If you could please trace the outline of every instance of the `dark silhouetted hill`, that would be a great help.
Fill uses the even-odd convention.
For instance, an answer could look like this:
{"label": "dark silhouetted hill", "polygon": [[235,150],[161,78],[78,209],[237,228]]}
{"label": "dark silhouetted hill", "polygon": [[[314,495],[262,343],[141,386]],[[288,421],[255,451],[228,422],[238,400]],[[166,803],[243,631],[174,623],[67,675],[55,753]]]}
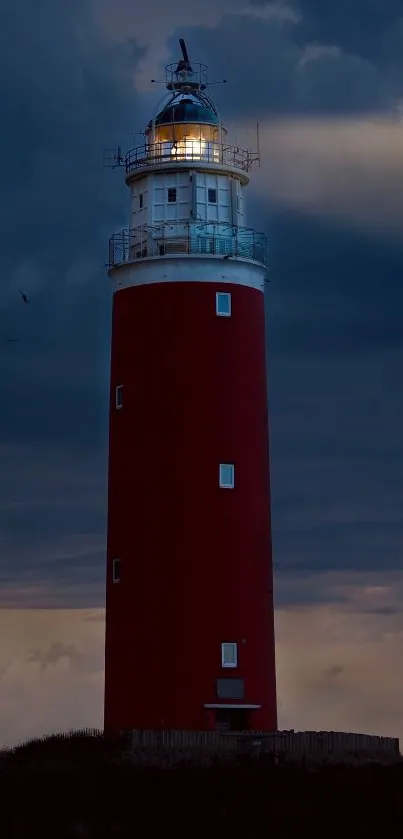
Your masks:
{"label": "dark silhouetted hill", "polygon": [[8,839],[87,837],[98,839],[102,837],[155,837],[179,837],[211,839],[227,837],[287,839],[308,838],[401,836],[403,821],[403,764],[327,765],[294,764],[270,765],[268,756],[257,761],[248,756],[227,758],[217,756],[207,765],[195,754],[175,756],[172,771],[165,771],[159,764],[171,769],[169,756],[156,755],[150,766],[143,766],[140,754],[135,765],[121,754],[121,742],[106,739],[100,734],[77,734],[66,737],[56,736],[30,742],[10,751],[0,752],[1,814],[1,835]]}

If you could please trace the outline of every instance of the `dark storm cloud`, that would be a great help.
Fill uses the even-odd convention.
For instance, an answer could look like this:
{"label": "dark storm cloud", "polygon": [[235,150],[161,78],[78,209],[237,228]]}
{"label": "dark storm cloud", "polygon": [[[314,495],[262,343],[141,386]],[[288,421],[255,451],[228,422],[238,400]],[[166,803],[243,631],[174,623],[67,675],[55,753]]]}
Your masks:
{"label": "dark storm cloud", "polygon": [[[28,587],[37,605],[69,605],[103,600],[102,579],[105,537],[106,466],[110,299],[109,284],[103,266],[106,260],[108,235],[125,223],[125,194],[118,173],[102,169],[103,150],[126,138],[137,103],[131,75],[141,52],[131,41],[116,48],[106,43],[96,27],[91,3],[6,2],[2,5],[0,35],[0,97],[2,102],[0,235],[2,246],[2,292],[0,302],[0,365],[1,387],[0,436],[0,569],[4,606],[25,601]],[[24,305],[17,289],[24,288],[30,301]]]}
{"label": "dark storm cloud", "polygon": [[[290,213],[268,217],[266,208],[266,227],[269,231],[269,252],[270,280],[267,297],[271,352],[288,354],[297,352],[307,355],[342,353],[366,353],[372,356],[380,350],[403,347],[403,334],[401,326],[403,251],[400,245],[384,241],[375,235],[356,232],[340,222],[327,222],[317,219],[297,218]],[[265,208],[261,206],[260,219],[265,218]]]}
{"label": "dark storm cloud", "polygon": [[[141,53],[129,43],[118,50],[105,45],[95,27],[90,3],[7,3],[3,4],[0,34],[0,95],[2,103],[2,124],[0,160],[1,197],[0,226],[2,245],[2,296],[0,302],[1,378],[7,409],[0,414],[0,432],[3,438],[44,440],[64,438],[70,433],[88,443],[88,427],[98,427],[94,409],[108,359],[109,290],[103,267],[107,253],[107,235],[124,220],[124,192],[119,187],[119,178],[102,169],[102,151],[128,131],[128,117],[136,102],[131,80],[133,68]],[[24,288],[29,298],[29,305],[22,304],[17,288]],[[19,339],[17,343],[7,343],[9,337]]]}
{"label": "dark storm cloud", "polygon": [[[135,51],[129,47],[115,52],[98,41],[89,15],[90,3],[58,4],[47,2],[34,7],[30,2],[14,4],[7,0],[2,12],[0,88],[3,120],[1,166],[3,197],[1,216],[2,236],[7,237],[8,247],[4,254],[14,271],[32,261],[49,280],[57,270],[59,280],[78,258],[83,261],[101,241],[105,224],[118,221],[120,205],[117,189],[106,182],[101,163],[103,147],[113,140],[113,132],[122,128],[134,103],[134,94],[130,95],[130,75],[136,58]],[[19,34],[16,44],[11,38],[13,30]]]}
{"label": "dark storm cloud", "polygon": [[319,340],[316,358],[289,354],[270,357],[270,388],[274,540],[276,567],[279,572],[291,573],[296,570],[359,569],[389,571],[400,567],[403,541],[403,484],[402,480],[403,442],[401,423],[403,400],[400,384],[403,355],[402,350],[377,348],[371,353],[359,352],[321,354],[323,344]]}
{"label": "dark storm cloud", "polygon": [[[359,55],[370,61],[374,61],[378,64],[389,63],[396,55],[396,51],[391,52],[403,35],[401,26],[403,19],[401,0],[356,0],[352,3],[325,3],[320,0],[298,0],[294,5],[301,12],[301,23],[299,37],[301,42],[317,42],[327,44],[340,44],[347,53]],[[398,60],[402,61],[401,54]]]}
{"label": "dark storm cloud", "polygon": [[[0,418],[0,431],[4,440],[15,441],[29,439],[45,444],[58,443],[88,446],[99,445],[100,439],[104,439],[107,427],[107,371],[109,359],[110,297],[107,280],[98,269],[96,249],[83,279],[88,283],[71,291],[65,284],[63,273],[56,270],[53,277],[44,277],[44,288],[31,294],[29,309],[17,311],[20,305],[18,300],[0,313],[2,319],[3,345],[1,349],[0,370],[4,403]],[[19,338],[15,344],[5,341],[10,335]]]}
{"label": "dark storm cloud", "polygon": [[[392,61],[387,48],[389,40],[396,41],[395,29],[384,27],[385,57],[381,65],[372,53],[352,50],[350,39],[343,40],[340,26],[333,38],[320,39],[320,26],[314,31],[309,25],[310,16],[304,8],[293,16],[274,16],[264,12],[273,4],[251,5],[252,13],[227,16],[215,29],[189,30],[188,39],[194,53],[201,53],[215,79],[227,79],[229,84],[217,89],[217,100],[225,106],[225,116],[231,120],[263,118],[271,114],[359,113],[385,108],[387,102],[403,90],[398,81],[397,66],[403,67],[403,58],[397,52]],[[355,25],[348,15],[344,18],[345,30]],[[394,20],[398,20],[399,14],[397,9]],[[323,13],[327,4],[322,4]]]}
{"label": "dark storm cloud", "polygon": [[11,606],[17,604],[32,605],[33,598],[37,607],[84,605],[97,605],[104,599],[102,580],[105,550],[106,454],[89,447],[84,451],[80,439],[74,440],[74,426],[70,446],[56,448],[52,443],[38,446],[17,444],[0,447],[0,587],[1,591],[0,606]]}

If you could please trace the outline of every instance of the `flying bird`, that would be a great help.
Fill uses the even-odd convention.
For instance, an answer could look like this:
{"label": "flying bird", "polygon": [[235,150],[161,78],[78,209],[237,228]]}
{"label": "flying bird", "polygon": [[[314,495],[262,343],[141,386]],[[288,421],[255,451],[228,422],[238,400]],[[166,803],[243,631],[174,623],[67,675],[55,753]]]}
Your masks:
{"label": "flying bird", "polygon": [[19,290],[20,294],[22,299],[24,303],[29,303],[27,295],[20,289]]}

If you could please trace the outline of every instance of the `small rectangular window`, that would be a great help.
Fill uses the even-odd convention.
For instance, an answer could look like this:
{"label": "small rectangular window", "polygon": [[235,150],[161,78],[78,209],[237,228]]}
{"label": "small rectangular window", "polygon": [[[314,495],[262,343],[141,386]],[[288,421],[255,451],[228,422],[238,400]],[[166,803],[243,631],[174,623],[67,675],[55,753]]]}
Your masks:
{"label": "small rectangular window", "polygon": [[168,203],[175,203],[176,201],[176,188],[168,188]]}
{"label": "small rectangular window", "polygon": [[116,388],[115,395],[115,399],[116,409],[121,409],[123,406],[123,385],[118,385]]}
{"label": "small rectangular window", "polygon": [[113,583],[116,583],[120,581],[120,559],[113,559],[113,563],[112,572]]}
{"label": "small rectangular window", "polygon": [[237,668],[237,642],[223,642],[221,645],[221,663],[223,668]]}
{"label": "small rectangular window", "polygon": [[209,188],[208,191],[208,203],[215,204],[217,203],[217,190],[214,188]]}
{"label": "small rectangular window", "polygon": [[231,679],[221,678],[223,679],[218,679],[216,684],[217,696],[220,699],[228,699],[243,700],[245,691],[244,686],[244,679]]}
{"label": "small rectangular window", "polygon": [[141,209],[143,208],[144,198],[143,193],[140,193],[139,196],[139,208]]}
{"label": "small rectangular window", "polygon": [[234,464],[220,464],[219,471],[219,484],[220,488],[234,488]]}
{"label": "small rectangular window", "polygon": [[216,313],[218,316],[222,316],[231,317],[231,293],[217,292],[216,295]]}

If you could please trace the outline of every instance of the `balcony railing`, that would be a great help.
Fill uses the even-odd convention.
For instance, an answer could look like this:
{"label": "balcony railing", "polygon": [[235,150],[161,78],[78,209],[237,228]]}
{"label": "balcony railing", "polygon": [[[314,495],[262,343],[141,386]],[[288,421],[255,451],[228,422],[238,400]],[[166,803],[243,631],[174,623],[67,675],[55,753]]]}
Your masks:
{"label": "balcony railing", "polygon": [[248,172],[254,163],[260,159],[258,153],[237,147],[215,142],[192,141],[188,140],[184,144],[176,146],[170,142],[164,142],[149,144],[134,148],[128,151],[125,158],[126,172],[129,173],[143,167],[153,167],[180,162],[187,163],[205,163],[222,165]]}
{"label": "balcony railing", "polygon": [[265,235],[250,228],[234,227],[223,223],[201,222],[192,223],[176,222],[168,222],[159,226],[144,225],[136,228],[127,228],[113,235],[109,241],[109,269],[123,264],[132,263],[161,256],[174,256],[186,254],[197,256],[205,256],[214,255],[223,257],[254,261],[264,267],[266,266],[267,242]]}

